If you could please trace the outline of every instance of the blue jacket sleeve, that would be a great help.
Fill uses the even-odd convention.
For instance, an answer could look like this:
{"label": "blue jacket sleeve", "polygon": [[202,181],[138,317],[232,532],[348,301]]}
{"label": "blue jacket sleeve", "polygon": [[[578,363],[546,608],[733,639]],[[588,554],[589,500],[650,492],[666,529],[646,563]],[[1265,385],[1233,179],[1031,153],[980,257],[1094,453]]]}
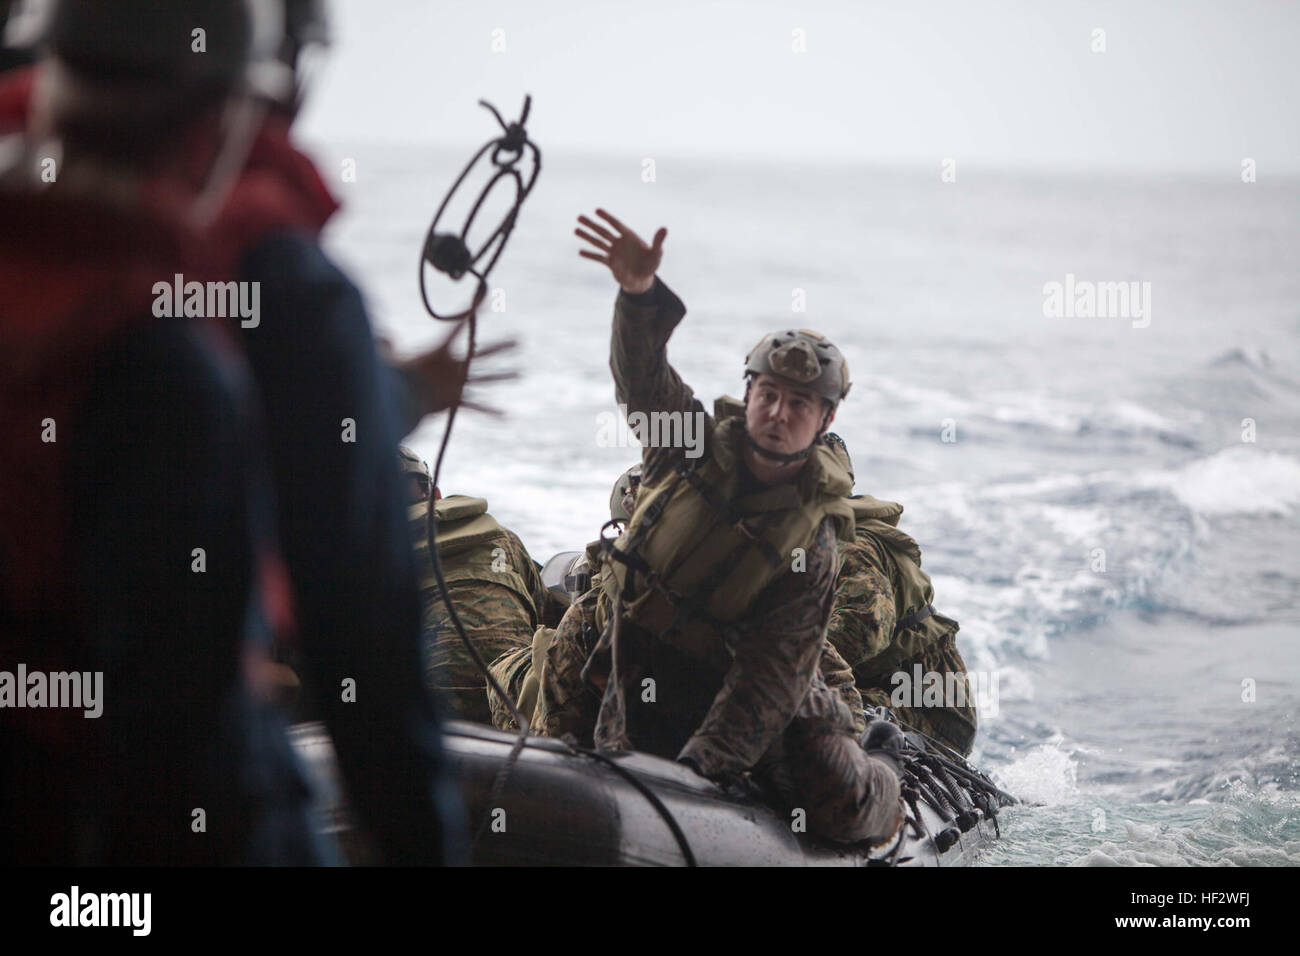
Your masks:
{"label": "blue jacket sleeve", "polygon": [[396,455],[399,431],[390,370],[380,364],[360,293],[311,241],[292,234],[270,238],[244,255],[240,278],[260,284],[260,323],[241,332],[265,405],[283,551],[295,594],[303,665],[334,741],[352,805],[390,863],[425,864],[459,859],[458,803],[444,767],[436,707],[421,678],[419,601]]}
{"label": "blue jacket sleeve", "polygon": [[[283,719],[251,696],[243,673],[257,600],[256,552],[273,534],[267,497],[256,493],[261,474],[247,375],[238,361],[223,361],[196,323],[178,320],[152,324],[124,335],[92,373],[69,451],[73,531],[69,555],[73,576],[86,597],[87,647],[104,676],[103,715],[95,721],[97,777],[84,788],[100,833],[95,861],[112,864],[205,864],[249,862],[255,825],[306,805],[307,792],[284,733]],[[206,831],[194,834],[191,816],[196,807],[205,810]],[[308,857],[280,858],[281,863],[313,862]]]}

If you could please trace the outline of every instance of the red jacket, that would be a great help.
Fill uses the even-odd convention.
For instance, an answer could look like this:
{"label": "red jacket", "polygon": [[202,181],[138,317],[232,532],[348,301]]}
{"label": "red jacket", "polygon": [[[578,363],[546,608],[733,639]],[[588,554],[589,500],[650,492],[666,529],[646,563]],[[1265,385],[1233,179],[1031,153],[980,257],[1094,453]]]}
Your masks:
{"label": "red jacket", "polygon": [[[338,207],[310,160],[289,143],[287,119],[268,115],[252,146],[245,167],[213,225],[200,235],[188,227],[180,216],[190,200],[162,183],[146,183],[140,207],[129,212],[60,196],[56,186],[50,193],[0,194],[0,396],[0,443],[9,459],[0,470],[0,603],[20,626],[0,638],[5,660],[21,659],[22,648],[9,646],[23,622],[36,622],[47,608],[64,606],[75,585],[66,580],[63,557],[68,532],[63,454],[93,361],[111,340],[152,317],[153,283],[181,272],[189,282],[234,280],[240,254],[277,230],[299,230],[316,235]],[[25,129],[34,74],[31,67],[0,76],[0,135]],[[269,552],[262,562],[262,584],[270,616],[282,632],[291,624],[289,590],[281,561]],[[45,420],[53,420],[58,441],[41,441]],[[214,327],[213,341],[232,348],[235,341]]]}

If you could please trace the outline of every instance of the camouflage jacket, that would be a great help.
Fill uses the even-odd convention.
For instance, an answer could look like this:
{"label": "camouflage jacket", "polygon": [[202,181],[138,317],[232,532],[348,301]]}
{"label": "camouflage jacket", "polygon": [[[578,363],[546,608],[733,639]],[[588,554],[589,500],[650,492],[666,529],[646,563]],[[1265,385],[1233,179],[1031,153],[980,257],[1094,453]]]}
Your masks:
{"label": "camouflage jacket", "polygon": [[[897,610],[906,590],[899,567],[874,536],[860,528],[853,542],[841,544],[841,561],[835,604],[827,630],[827,640],[851,666],[854,683],[866,705],[889,707],[906,725],[937,739],[963,754],[970,754],[979,724],[976,703],[955,638],[960,625],[954,620],[936,612],[921,626],[897,631]],[[896,674],[911,674],[918,666],[923,673],[943,675],[959,675],[958,695],[939,704],[915,705],[904,692],[900,702]]]}
{"label": "camouflage jacket", "polygon": [[870,690],[890,690],[891,674],[900,669],[906,669],[933,656],[939,644],[950,640],[958,628],[956,622],[936,613],[934,619],[946,623],[946,627],[934,629],[944,634],[942,641],[927,635],[926,630],[910,629],[904,634],[896,634],[899,595],[902,587],[896,566],[873,536],[859,529],[853,541],[840,544],[840,566],[835,603],[827,629],[827,641],[837,649],[852,669],[858,688],[865,695]]}
{"label": "camouflage jacket", "polygon": [[[539,569],[515,533],[499,525],[493,536],[468,548],[450,551],[440,544],[439,553],[450,597],[470,639],[488,664],[504,653],[521,646],[529,646],[550,598],[541,580]],[[427,532],[428,504],[412,504],[407,512],[419,571],[426,681],[458,717],[486,723],[490,721],[485,678],[458,635],[440,591],[429,556]]]}
{"label": "camouflage jacket", "polygon": [[[671,729],[681,756],[691,758],[706,775],[752,769],[797,715],[851,731],[854,719],[840,697],[829,691],[821,675],[825,627],[830,611],[838,562],[834,524],[828,517],[817,531],[801,573],[787,572],[768,587],[737,625],[730,667],[718,682],[698,681],[689,693],[659,707],[656,718]],[[657,278],[652,289],[639,297],[620,292],[616,301],[610,361],[618,400],[630,414],[679,413],[702,423],[703,454],[708,456],[716,423],[667,362],[666,348],[669,337],[686,312],[681,300]],[[631,710],[638,706],[649,659],[664,657],[665,648],[642,632],[618,638],[625,644],[620,649],[608,630],[592,659],[593,674],[599,670],[601,653],[619,660],[619,680],[607,682],[595,732],[596,745],[610,749],[647,748],[637,735]],[[642,453],[643,487],[665,479],[686,455],[686,448],[644,446]]]}
{"label": "camouflage jacket", "polygon": [[840,543],[840,564],[835,603],[827,628],[827,642],[835,647],[853,670],[856,679],[877,676],[871,673],[870,661],[888,647],[895,628],[897,617],[894,586],[886,570],[889,566],[880,553],[880,546],[869,536],[859,532],[852,543]]}

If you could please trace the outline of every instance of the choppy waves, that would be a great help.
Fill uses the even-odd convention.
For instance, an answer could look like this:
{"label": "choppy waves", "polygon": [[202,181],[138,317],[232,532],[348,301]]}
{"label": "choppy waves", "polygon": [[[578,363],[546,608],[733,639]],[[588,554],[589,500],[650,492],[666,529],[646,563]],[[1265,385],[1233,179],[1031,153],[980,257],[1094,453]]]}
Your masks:
{"label": "choppy waves", "polygon": [[[509,292],[509,310],[485,316],[483,338],[518,337],[520,378],[480,396],[508,413],[502,420],[460,416],[444,472],[448,489],[482,495],[540,558],[590,541],[605,517],[610,484],[637,452],[597,445],[595,416],[613,408],[606,349],[613,286],[567,243],[575,213],[605,204],[631,223],[671,228],[663,274],[692,310],[674,335],[669,358],[704,401],[739,388],[740,357],[761,331],[790,321],[791,289],[807,291],[808,312],[797,323],[826,330],[847,352],[855,384],[833,427],[847,439],[861,490],[905,504],[901,526],[920,541],[940,609],[961,621],[959,643],[969,666],[999,673],[1000,716],[982,723],[975,756],[1007,787],[1038,804],[1012,809],[986,862],[1047,864],[1300,863],[1294,725],[1300,694],[1296,634],[1300,621],[1300,370],[1296,366],[1295,250],[1300,248],[1295,187],[1097,181],[975,177],[956,190],[898,175],[830,176],[788,166],[751,170],[681,166],[648,189],[624,161],[578,163],[553,155],[493,281]],[[355,268],[383,328],[406,350],[442,336],[422,315],[412,265],[440,187],[458,172],[463,156],[348,149],[372,173],[349,194],[351,212],[334,231],[335,246]],[[1041,284],[1066,273],[1152,280],[1160,307],[1148,329],[1113,320],[1045,320]],[[436,421],[410,439],[432,459],[442,430]],[[1245,680],[1255,681],[1257,703],[1243,701]]]}
{"label": "choppy waves", "polygon": [[[892,383],[876,383],[904,405],[909,432],[933,441],[942,415],[956,419],[958,442],[997,447],[1019,432],[1020,452],[997,451],[1002,466],[993,474],[987,456],[966,451],[962,462],[977,458],[972,476],[897,490],[908,508],[903,525],[921,541],[940,601],[963,623],[963,634],[977,656],[991,650],[997,657],[1042,656],[1048,638],[1096,626],[1123,609],[1183,615],[1217,625],[1300,616],[1300,428],[1300,391],[1265,365],[1236,350],[1208,362],[1197,373],[1164,385],[1169,408],[1113,396],[1095,403],[1002,395],[968,399]],[[1269,388],[1270,399],[1255,402],[1254,441],[1241,441],[1240,415],[1176,405],[1189,379],[1212,380],[1222,387]],[[1021,462],[1042,462],[1027,470]]]}

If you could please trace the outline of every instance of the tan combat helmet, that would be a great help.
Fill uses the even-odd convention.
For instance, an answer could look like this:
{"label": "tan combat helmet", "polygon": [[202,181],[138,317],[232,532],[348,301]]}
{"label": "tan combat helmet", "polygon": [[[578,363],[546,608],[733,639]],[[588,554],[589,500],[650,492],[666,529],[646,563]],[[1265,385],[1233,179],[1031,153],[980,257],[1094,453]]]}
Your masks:
{"label": "tan combat helmet", "polygon": [[763,336],[747,355],[745,370],[747,377],[767,373],[826,398],[834,408],[848,393],[851,385],[847,363],[841,351],[820,333],[812,330],[800,329],[771,332]]}

